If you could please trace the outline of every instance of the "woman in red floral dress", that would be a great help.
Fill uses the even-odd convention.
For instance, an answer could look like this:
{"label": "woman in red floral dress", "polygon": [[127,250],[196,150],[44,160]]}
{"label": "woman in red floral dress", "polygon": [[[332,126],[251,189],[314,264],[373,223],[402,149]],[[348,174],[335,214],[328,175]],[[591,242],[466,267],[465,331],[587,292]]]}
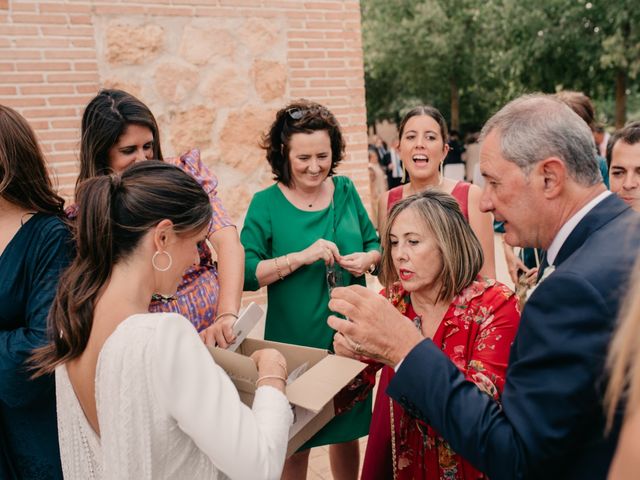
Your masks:
{"label": "woman in red floral dress", "polygon": [[[432,339],[465,375],[467,380],[479,386],[479,395],[486,394],[499,401],[504,384],[510,348],[518,327],[519,313],[513,292],[495,280],[483,279],[477,275],[483,262],[482,249],[454,198],[441,192],[427,191],[403,200],[393,207],[382,239],[383,251],[381,282],[388,287],[383,292],[401,313],[413,320],[424,336]],[[362,479],[481,479],[486,477],[456,453],[432,427],[412,416],[385,394],[385,387],[395,372],[389,367],[384,367],[376,399],[362,474]]]}

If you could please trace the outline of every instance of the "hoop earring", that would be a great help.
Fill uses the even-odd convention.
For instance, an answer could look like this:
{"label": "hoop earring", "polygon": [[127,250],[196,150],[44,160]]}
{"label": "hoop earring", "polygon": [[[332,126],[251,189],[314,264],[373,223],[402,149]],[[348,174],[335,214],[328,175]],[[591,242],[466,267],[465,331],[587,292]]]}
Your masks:
{"label": "hoop earring", "polygon": [[[172,258],[170,254],[166,251],[156,251],[153,256],[151,262],[153,266],[154,269],[161,272],[164,272],[170,269],[172,265]],[[156,261],[157,257],[161,254],[166,254],[169,260],[168,266],[164,267],[166,268],[161,268],[157,266]]]}
{"label": "hoop earring", "polygon": [[444,181],[443,168],[443,162],[442,160],[439,164],[438,170],[439,174],[439,181],[438,186],[440,186],[442,185]]}

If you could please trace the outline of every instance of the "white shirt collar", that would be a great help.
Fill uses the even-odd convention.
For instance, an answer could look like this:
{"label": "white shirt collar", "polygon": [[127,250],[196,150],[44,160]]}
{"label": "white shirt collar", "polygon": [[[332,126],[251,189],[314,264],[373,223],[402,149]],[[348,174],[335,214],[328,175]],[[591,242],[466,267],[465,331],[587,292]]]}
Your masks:
{"label": "white shirt collar", "polygon": [[550,246],[547,250],[546,257],[549,265],[553,265],[558,254],[562,246],[571,233],[582,219],[598,204],[613,192],[606,190],[594,198],[585,205],[577,212],[563,225],[554,238]]}

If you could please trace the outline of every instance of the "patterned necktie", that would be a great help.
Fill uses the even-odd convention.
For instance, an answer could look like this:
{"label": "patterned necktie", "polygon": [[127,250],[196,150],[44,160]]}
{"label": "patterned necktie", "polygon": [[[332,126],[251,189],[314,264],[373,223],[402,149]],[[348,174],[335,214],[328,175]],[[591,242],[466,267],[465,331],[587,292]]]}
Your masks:
{"label": "patterned necktie", "polygon": [[538,270],[536,284],[539,283],[541,278],[542,278],[544,271],[549,265],[547,258],[546,251],[544,252],[543,258]]}

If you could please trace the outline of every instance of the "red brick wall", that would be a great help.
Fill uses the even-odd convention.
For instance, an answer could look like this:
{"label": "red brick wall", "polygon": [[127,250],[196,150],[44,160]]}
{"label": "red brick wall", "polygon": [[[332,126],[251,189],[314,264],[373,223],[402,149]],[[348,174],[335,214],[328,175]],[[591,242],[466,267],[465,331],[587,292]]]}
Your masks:
{"label": "red brick wall", "polygon": [[366,139],[363,68],[361,47],[359,2],[338,0],[320,2],[252,0],[147,0],[119,2],[115,1],[56,1],[0,0],[0,101],[15,108],[29,120],[37,133],[64,194],[69,195],[77,173],[78,127],[84,106],[103,84],[98,65],[94,25],[96,19],[127,15],[142,15],[152,24],[155,17],[211,17],[212,21],[222,17],[243,17],[284,18],[287,30],[287,57],[290,89],[289,98],[307,97],[327,105],[338,117],[346,134],[348,146],[348,158],[341,171],[354,179],[364,198],[368,198],[368,179],[366,167]]}
{"label": "red brick wall", "polygon": [[[171,24],[170,19],[210,19],[212,26],[235,19],[260,18],[282,25],[286,39],[287,86],[285,97],[268,105],[272,111],[291,99],[304,97],[324,104],[336,114],[343,128],[347,142],[347,158],[339,170],[354,180],[365,204],[369,204],[369,183],[367,167],[367,144],[359,2],[355,0],[302,1],[298,0],[169,0],[95,1],[77,0],[55,1],[0,0],[0,103],[14,107],[28,119],[40,139],[56,183],[65,196],[70,197],[78,170],[77,159],[80,119],[85,105],[108,80],[111,67],[99,52],[105,42],[104,25],[115,19],[137,18],[146,24]],[[152,109],[162,125],[166,113],[150,102]],[[217,174],[217,159],[205,159]],[[220,139],[213,138],[212,149],[220,148]],[[220,188],[223,200],[233,192]],[[232,196],[230,203],[246,203],[246,197],[238,201]],[[268,173],[254,188],[253,192],[268,179]],[[221,175],[221,188],[228,181]],[[163,134],[163,150],[168,139]],[[149,101],[141,94],[142,101]]]}

